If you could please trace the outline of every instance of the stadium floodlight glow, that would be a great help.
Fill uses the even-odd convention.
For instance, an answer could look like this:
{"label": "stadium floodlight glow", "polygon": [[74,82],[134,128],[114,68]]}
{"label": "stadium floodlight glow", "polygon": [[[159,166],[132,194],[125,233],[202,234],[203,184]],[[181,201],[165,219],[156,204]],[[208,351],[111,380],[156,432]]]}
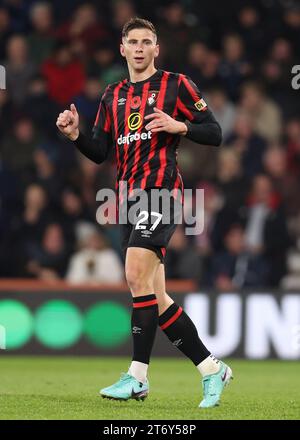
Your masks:
{"label": "stadium floodlight glow", "polygon": [[0,321],[1,327],[5,329],[4,335],[2,332],[5,337],[5,347],[2,348],[11,349],[16,349],[20,348],[27,343],[30,339],[32,335],[33,331],[33,318],[31,313],[27,307],[19,301],[6,299],[8,300],[0,300]]}
{"label": "stadium floodlight glow", "polygon": [[64,300],[50,300],[38,308],[35,315],[35,335],[38,340],[48,348],[57,349],[64,349],[70,347],[78,341],[82,333],[82,317],[80,312],[75,305],[68,301]]}
{"label": "stadium floodlight glow", "polygon": [[91,343],[99,347],[106,348],[114,348],[127,341],[130,335],[130,330],[131,326],[130,321],[131,319],[128,311],[124,306],[112,301],[104,301],[106,302],[97,303],[91,306],[87,311],[84,318],[84,333]]}

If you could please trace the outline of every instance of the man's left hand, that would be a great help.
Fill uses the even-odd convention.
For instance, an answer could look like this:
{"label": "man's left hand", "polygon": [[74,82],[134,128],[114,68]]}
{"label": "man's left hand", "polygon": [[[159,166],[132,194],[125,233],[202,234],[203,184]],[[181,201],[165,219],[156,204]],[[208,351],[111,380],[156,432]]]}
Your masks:
{"label": "man's left hand", "polygon": [[164,131],[171,134],[185,135],[187,132],[187,127],[185,123],[176,120],[161,110],[154,107],[154,112],[144,117],[145,120],[152,119],[145,127],[147,130],[151,130],[153,133],[158,132]]}

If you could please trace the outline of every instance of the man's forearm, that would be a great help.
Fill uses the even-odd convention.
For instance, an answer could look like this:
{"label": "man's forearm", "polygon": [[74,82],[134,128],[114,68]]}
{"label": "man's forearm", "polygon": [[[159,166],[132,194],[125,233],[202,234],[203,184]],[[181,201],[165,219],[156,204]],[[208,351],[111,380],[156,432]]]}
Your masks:
{"label": "man's forearm", "polygon": [[188,121],[186,122],[187,130],[185,136],[189,139],[197,143],[205,145],[219,146],[222,141],[222,131],[220,126],[217,121],[204,122],[200,123],[192,123]]}
{"label": "man's forearm", "polygon": [[97,138],[90,138],[83,134],[84,133],[79,132],[79,135],[73,142],[77,149],[85,156],[94,162],[99,164],[105,161],[107,157],[111,146],[109,134],[104,132],[97,136]]}

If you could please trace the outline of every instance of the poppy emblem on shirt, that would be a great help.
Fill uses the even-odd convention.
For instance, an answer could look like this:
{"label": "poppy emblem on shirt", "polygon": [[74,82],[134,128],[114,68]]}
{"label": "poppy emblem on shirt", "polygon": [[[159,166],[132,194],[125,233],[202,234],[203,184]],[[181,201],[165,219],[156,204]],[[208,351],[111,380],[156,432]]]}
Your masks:
{"label": "poppy emblem on shirt", "polygon": [[149,91],[148,95],[147,102],[149,106],[153,106],[156,103],[158,95],[158,91]]}
{"label": "poppy emblem on shirt", "polygon": [[199,111],[203,111],[207,109],[207,105],[203,98],[202,98],[194,104],[197,110]]}
{"label": "poppy emblem on shirt", "polygon": [[140,96],[134,96],[131,100],[130,107],[133,109],[138,109],[141,105],[141,100]]}

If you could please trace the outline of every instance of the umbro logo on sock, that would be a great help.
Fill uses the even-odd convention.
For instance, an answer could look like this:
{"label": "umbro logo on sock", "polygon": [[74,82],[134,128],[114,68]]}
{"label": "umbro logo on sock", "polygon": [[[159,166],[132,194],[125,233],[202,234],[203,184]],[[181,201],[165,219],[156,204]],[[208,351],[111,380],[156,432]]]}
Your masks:
{"label": "umbro logo on sock", "polygon": [[179,340],[175,340],[172,344],[177,347],[183,343],[182,340],[183,339],[177,339]]}
{"label": "umbro logo on sock", "polygon": [[132,329],[134,334],[140,334],[142,329],[136,326],[135,325]]}

